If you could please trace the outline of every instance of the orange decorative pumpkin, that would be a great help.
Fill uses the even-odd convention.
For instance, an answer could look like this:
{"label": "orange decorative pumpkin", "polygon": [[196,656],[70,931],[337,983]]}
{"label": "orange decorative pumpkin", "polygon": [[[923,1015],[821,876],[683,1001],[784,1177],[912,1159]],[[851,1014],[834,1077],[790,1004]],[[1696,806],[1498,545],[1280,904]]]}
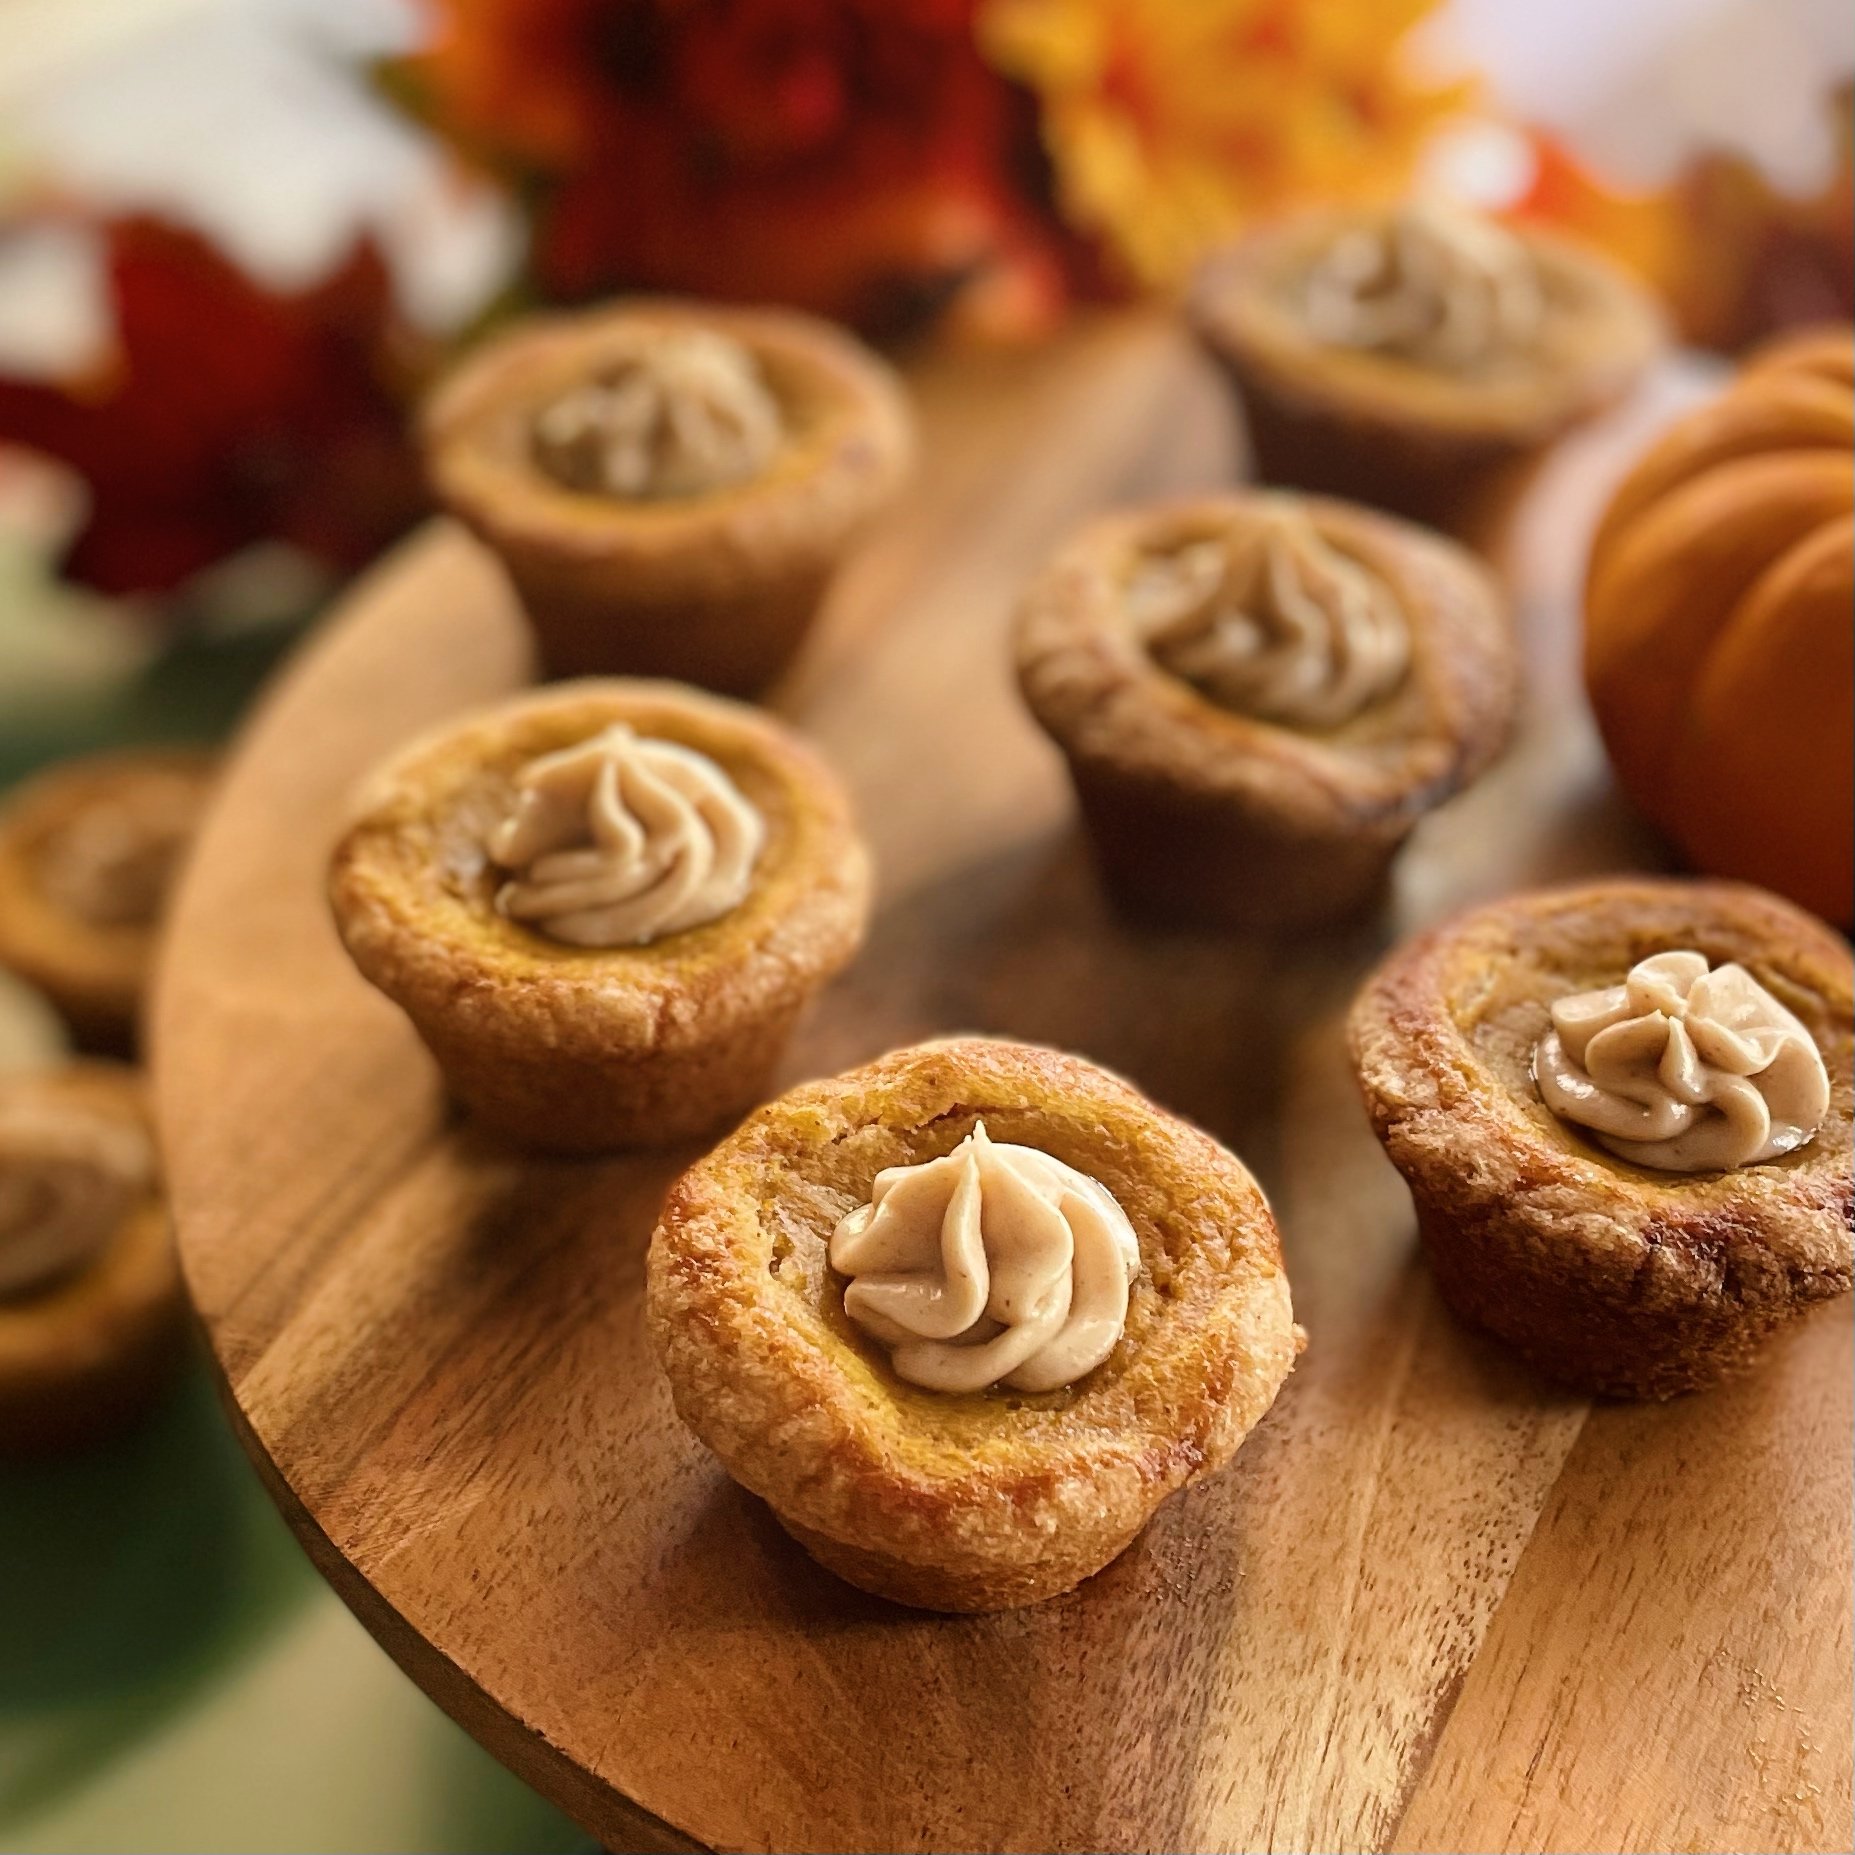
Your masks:
{"label": "orange decorative pumpkin", "polygon": [[1617,491],[1593,543],[1586,590],[1585,676],[1592,705],[1621,784],[1701,869],[1767,885],[1845,927],[1855,915],[1855,399],[1855,328],[1796,333],[1753,355],[1725,396],[1679,421],[1647,452]]}

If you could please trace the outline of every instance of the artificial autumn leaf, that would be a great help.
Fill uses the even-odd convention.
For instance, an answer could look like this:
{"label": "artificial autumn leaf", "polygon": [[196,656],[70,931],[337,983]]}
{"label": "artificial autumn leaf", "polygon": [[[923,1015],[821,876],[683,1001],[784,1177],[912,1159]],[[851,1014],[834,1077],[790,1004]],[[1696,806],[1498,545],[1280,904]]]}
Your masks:
{"label": "artificial autumn leaf", "polygon": [[1408,71],[1400,57],[1402,41],[1435,4],[1427,0],[1192,0],[983,0],[977,20],[981,44],[996,65],[1034,90],[1062,205],[1076,226],[1103,239],[1119,262],[1142,284],[1165,285],[1181,279],[1207,248],[1258,215],[1300,203],[1402,191],[1420,142],[1465,98],[1463,86],[1426,84]]}
{"label": "artificial autumn leaf", "polygon": [[299,294],[269,293],[190,230],[135,217],[104,227],[115,347],[81,378],[54,384],[0,379],[0,438],[66,461],[88,486],[90,508],[66,564],[71,576],[110,593],[163,592],[253,541],[282,538],[336,567],[358,566],[417,512],[421,499],[398,390],[390,284],[376,252],[361,244],[330,278]]}
{"label": "artificial autumn leaf", "polygon": [[1851,160],[1850,93],[1845,86],[1835,106],[1843,140],[1837,166],[1823,190],[1801,199],[1779,192],[1743,157],[1714,150],[1695,157],[1672,185],[1654,192],[1630,193],[1608,183],[1549,135],[1535,135],[1535,178],[1518,209],[1522,215],[1568,229],[1629,265],[1665,299],[1681,337],[1696,345],[1735,352],[1788,325],[1849,320],[1855,313],[1855,161]]}
{"label": "artificial autumn leaf", "polygon": [[578,299],[625,287],[791,303],[868,327],[906,327],[959,298],[1005,306],[1020,330],[1045,325],[1062,301],[1064,237],[1035,201],[1040,162],[1026,100],[984,65],[973,43],[970,0],[442,0],[432,49],[395,72],[395,86],[465,151],[519,178],[534,209],[534,277],[543,295]]}

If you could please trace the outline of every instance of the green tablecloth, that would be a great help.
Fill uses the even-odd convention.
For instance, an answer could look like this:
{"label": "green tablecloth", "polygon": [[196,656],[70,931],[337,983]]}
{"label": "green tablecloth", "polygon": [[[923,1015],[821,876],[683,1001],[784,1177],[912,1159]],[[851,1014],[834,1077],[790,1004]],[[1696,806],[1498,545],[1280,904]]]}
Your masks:
{"label": "green tablecloth", "polygon": [[[0,1465],[0,1847],[12,1851],[557,1851],[593,1845],[452,1725],[389,1661],[319,1578],[288,1533],[218,1411],[203,1363],[196,1360],[146,1427],[97,1453],[47,1465]],[[228,726],[284,643],[274,634],[183,645],[136,673],[37,689],[0,677],[0,785],[63,753],[147,738],[216,738]]]}
{"label": "green tablecloth", "polygon": [[147,1427],[83,1459],[0,1470],[0,1846],[12,1851],[566,1851],[593,1845],[443,1716],[388,1660],[315,1573],[266,1496],[219,1412],[202,1363],[196,1361]]}

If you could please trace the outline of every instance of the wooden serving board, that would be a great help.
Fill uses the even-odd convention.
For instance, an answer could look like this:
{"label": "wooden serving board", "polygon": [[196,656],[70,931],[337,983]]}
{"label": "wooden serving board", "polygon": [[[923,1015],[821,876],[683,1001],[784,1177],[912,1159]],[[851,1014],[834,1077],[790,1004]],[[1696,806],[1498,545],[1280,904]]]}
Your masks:
{"label": "wooden serving board", "polygon": [[1846,1303],[1797,1330],[1755,1378],[1663,1408],[1598,1407],[1545,1386],[1445,1315],[1417,1258],[1408,1197],[1365,1124],[1342,1049],[1344,1007],[1374,955],[1440,910],[1537,880],[1655,860],[1613,797],[1574,688],[1575,590],[1592,513],[1642,434],[1694,385],[1672,377],[1625,417],[1563,451],[1524,512],[1509,555],[1531,664],[1529,717],[1509,759],[1413,841],[1390,920],[1335,936],[1268,941],[1131,930],[1106,912],[1077,832],[1060,760],[1018,706],[1004,640],[1014,594],[1065,528],[1106,503],[1228,481],[1233,460],[1224,401],[1183,343],[1154,319],[1097,323],[1038,356],[935,361],[918,372],[926,465],[905,511],[855,565],[777,706],[818,737],[854,786],[879,859],[881,904],[864,958],[824,996],[787,1066],[793,1080],[958,1027],[1047,1041],[1093,1056],[1225,1139],[1257,1169],[1279,1213],[1308,1354],[1230,1472],[1170,1503],[1125,1557],[1075,1594],[1031,1611],[954,1621],[867,1599],[813,1565],[680,1429],[643,1339],[641,1261],[661,1190],[690,1153],[607,1163],[526,1162],[452,1119],[408,1024],[349,969],[320,895],[341,800],[361,770],[417,730],[524,681],[527,648],[499,572],[453,528],[427,531],[361,585],[250,725],[180,898],[154,1017],[158,1096],[186,1269],[238,1429],[318,1566],[412,1677],[504,1760],[613,1847],[788,1849],[1824,1849],[1850,1846],[1851,1329]]}

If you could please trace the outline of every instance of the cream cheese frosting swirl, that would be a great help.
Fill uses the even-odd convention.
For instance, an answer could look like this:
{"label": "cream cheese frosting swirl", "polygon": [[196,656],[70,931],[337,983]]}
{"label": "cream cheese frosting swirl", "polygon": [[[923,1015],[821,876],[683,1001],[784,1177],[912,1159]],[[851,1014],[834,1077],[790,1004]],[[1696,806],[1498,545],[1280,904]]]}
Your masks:
{"label": "cream cheese frosting swirl", "polygon": [[981,1120],[951,1154],[916,1165],[888,1168],[876,1176],[870,1203],[844,1216],[829,1241],[829,1264],[849,1281],[843,1302],[851,1321],[888,1349],[897,1376],[932,1391],[973,1394],[1000,1383],[1033,1394],[1068,1386],[1106,1360],[1124,1329],[1131,1282],[1139,1267],[1138,1239],[1118,1202],[1102,1184],[1036,1148],[992,1141]]}
{"label": "cream cheese frosting swirl", "polygon": [[1479,214],[1429,200],[1407,204],[1382,221],[1349,226],[1332,241],[1306,274],[1304,311],[1307,330],[1321,343],[1393,355],[1441,372],[1469,372],[1536,343],[1545,317],[1545,296],[1538,268],[1522,240]]}
{"label": "cream cheese frosting swirl", "polygon": [[1409,668],[1410,624],[1394,592],[1381,578],[1323,538],[1305,509],[1286,499],[1272,499],[1231,523],[1226,533],[1145,558],[1127,581],[1125,596],[1134,625],[1154,660],[1225,708],[1282,726],[1316,729],[1336,727],[1394,691]]}
{"label": "cream cheese frosting swirl", "polygon": [[0,1105],[0,1297],[29,1293],[84,1266],[104,1248],[138,1201],[152,1189],[155,1173],[154,1149],[146,1133],[134,1124],[66,1101],[15,1095]]}
{"label": "cream cheese frosting swirl", "polygon": [[1660,953],[1636,963],[1620,986],[1569,996],[1552,1006],[1552,1028],[1535,1049],[1534,1072],[1541,1097],[1555,1114],[1591,1132],[1607,1150],[1642,1166],[1684,1172],[1733,1168],[1768,1161],[1809,1142],[1829,1108],[1829,1081],[1822,1057],[1805,1026],[1741,965],[1710,968],[1705,954],[1685,950]]}
{"label": "cream cheese frosting swirl", "polygon": [[641,736],[622,722],[581,743],[537,759],[516,775],[516,806],[489,838],[490,859],[513,875],[496,893],[500,912],[566,944],[593,949],[642,945],[725,916],[745,898],[765,835],[764,821],[720,766],[705,756],[675,742]]}
{"label": "cream cheese frosting swirl", "polygon": [[534,420],[532,439],[537,460],[554,479],[575,491],[629,499],[665,499],[705,495],[746,482],[765,471],[783,440],[782,413],[752,354],[739,343],[709,330],[640,331],[629,351],[614,357],[596,377],[578,384],[542,408]]}

